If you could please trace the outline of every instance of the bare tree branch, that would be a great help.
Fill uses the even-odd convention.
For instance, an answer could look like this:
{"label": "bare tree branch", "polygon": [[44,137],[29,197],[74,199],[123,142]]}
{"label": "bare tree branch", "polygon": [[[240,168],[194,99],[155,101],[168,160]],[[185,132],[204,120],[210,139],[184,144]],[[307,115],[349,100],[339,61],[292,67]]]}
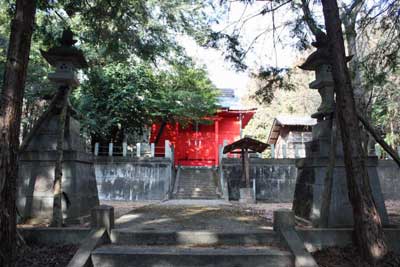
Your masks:
{"label": "bare tree branch", "polygon": [[323,33],[323,32],[316,22],[312,15],[311,11],[309,8],[309,1],[307,0],[301,0],[301,5],[304,15],[303,17],[306,23],[311,31],[314,35],[315,36],[317,36]]}

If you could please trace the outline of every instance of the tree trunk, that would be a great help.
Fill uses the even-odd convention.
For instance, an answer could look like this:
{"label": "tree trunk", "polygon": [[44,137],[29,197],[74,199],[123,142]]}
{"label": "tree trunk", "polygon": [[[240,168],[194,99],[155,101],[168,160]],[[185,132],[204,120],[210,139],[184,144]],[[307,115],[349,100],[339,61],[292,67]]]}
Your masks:
{"label": "tree trunk", "polygon": [[329,227],[329,221],[330,207],[332,191],[333,178],[333,174],[336,163],[336,155],[337,137],[336,112],[334,112],[332,116],[331,125],[331,135],[329,155],[329,160],[327,168],[325,175],[324,184],[324,189],[321,204],[321,212],[320,227]]}
{"label": "tree trunk", "polygon": [[[346,37],[346,41],[348,49],[348,53],[353,56],[352,60],[349,63],[349,68],[351,75],[352,84],[356,106],[357,110],[364,114],[367,119],[370,120],[370,110],[368,110],[367,104],[366,93],[364,88],[362,85],[362,78],[360,65],[359,60],[359,54],[357,44],[356,19],[361,7],[361,1],[359,4],[355,6],[351,9],[346,11],[342,16],[342,20],[344,27]],[[361,131],[361,135],[362,145],[364,150],[364,154],[368,155],[370,137],[367,131]]]}
{"label": "tree trunk", "polygon": [[16,182],[18,174],[18,164],[17,157],[19,146],[19,139],[22,108],[22,103],[31,43],[31,38],[34,24],[36,5],[36,1],[32,1],[16,0],[16,12],[14,18],[11,23],[11,30],[2,90],[1,94],[0,121],[0,224],[0,266],[7,267],[15,265],[16,243]]}
{"label": "tree trunk", "polygon": [[376,208],[371,189],[360,138],[360,130],[356,110],[354,95],[351,85],[351,81],[347,67],[345,57],[345,49],[338,8],[336,0],[322,0],[324,18],[332,55],[332,72],[334,80],[337,99],[337,104],[338,120],[342,137],[349,198],[353,208],[354,223],[355,243],[366,260],[372,263],[380,259],[386,255],[388,251],[384,236],[380,217]]}
{"label": "tree trunk", "polygon": [[53,211],[52,226],[57,227],[63,227],[62,200],[62,167],[64,146],[65,132],[65,128],[67,115],[68,103],[68,99],[70,90],[68,86],[58,88],[62,93],[59,100],[59,107],[60,113],[59,118],[57,140],[57,145],[55,169],[55,173],[53,192],[54,196],[53,201]]}

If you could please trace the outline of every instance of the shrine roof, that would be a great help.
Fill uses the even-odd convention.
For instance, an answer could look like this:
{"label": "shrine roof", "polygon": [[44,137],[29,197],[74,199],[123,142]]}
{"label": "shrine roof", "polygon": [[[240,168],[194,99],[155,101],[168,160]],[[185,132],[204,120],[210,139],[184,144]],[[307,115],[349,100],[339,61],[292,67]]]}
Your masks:
{"label": "shrine roof", "polygon": [[239,149],[248,149],[254,152],[262,153],[268,146],[268,144],[266,144],[260,141],[253,139],[249,137],[245,137],[228,145],[224,147],[223,153],[225,154],[233,151]]}
{"label": "shrine roof", "polygon": [[307,116],[277,116],[274,120],[270,131],[267,143],[270,144],[275,144],[279,136],[281,128],[286,126],[293,127],[299,126],[310,127],[316,124],[317,120]]}
{"label": "shrine roof", "polygon": [[236,95],[235,90],[236,89],[226,88],[217,89],[219,90],[218,102],[217,105],[222,109],[228,109],[234,111],[247,110],[251,110],[254,108],[250,108],[245,106],[240,102],[240,98]]}

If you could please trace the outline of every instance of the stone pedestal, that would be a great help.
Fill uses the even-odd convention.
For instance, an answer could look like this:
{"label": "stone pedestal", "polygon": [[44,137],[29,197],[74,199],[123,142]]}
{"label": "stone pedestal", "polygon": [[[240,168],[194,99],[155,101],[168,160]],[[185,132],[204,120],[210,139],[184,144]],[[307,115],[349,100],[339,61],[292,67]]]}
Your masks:
{"label": "stone pedestal", "polygon": [[[20,162],[17,193],[17,206],[20,213],[24,219],[31,218],[37,221],[47,222],[51,220],[53,207],[53,189],[57,142],[58,114],[52,114],[41,125],[20,155]],[[91,209],[99,204],[93,161],[93,155],[85,153],[83,144],[79,134],[80,126],[77,120],[69,116],[66,121],[65,134],[63,165],[62,187],[63,195],[63,214],[65,222],[69,223],[78,222],[85,216],[89,216]]]}
{"label": "stone pedestal", "polygon": [[240,193],[240,197],[239,202],[241,203],[250,204],[254,204],[256,202],[255,199],[254,192],[253,188],[241,188],[239,189]]}
{"label": "stone pedestal", "polygon": [[[326,173],[329,162],[327,157],[315,157],[302,159],[297,162],[298,173],[294,195],[293,208],[295,215],[311,221],[314,226],[320,226],[321,211],[322,195],[324,190]],[[343,157],[336,158],[336,166],[334,167],[332,189],[329,215],[328,227],[351,227],[353,224],[353,218],[352,207],[348,197],[347,181]],[[377,207],[384,225],[388,224],[388,218],[377,172],[377,158],[369,157],[366,162],[372,191]]]}

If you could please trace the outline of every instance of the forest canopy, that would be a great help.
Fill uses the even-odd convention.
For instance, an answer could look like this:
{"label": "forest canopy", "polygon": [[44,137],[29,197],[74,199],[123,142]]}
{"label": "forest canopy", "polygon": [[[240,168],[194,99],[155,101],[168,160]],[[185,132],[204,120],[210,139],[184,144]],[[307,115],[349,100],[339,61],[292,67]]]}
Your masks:
{"label": "forest canopy", "polygon": [[[39,49],[45,50],[57,43],[63,29],[70,28],[78,41],[77,46],[82,49],[89,63],[89,68],[81,72],[81,86],[74,91],[72,101],[80,116],[78,116],[85,134],[91,141],[122,142],[124,134],[140,133],[153,122],[159,120],[178,121],[184,124],[191,120],[198,120],[215,112],[217,93],[203,66],[197,66],[186,54],[183,48],[176,40],[176,35],[186,35],[199,40],[206,34],[209,25],[215,19],[204,12],[210,6],[203,1],[138,1],[131,0],[113,1],[98,0],[94,1],[65,0],[63,1],[40,1],[36,13],[36,25],[33,36],[27,80],[22,122],[22,136],[27,134],[47,105],[56,88],[47,81],[47,74],[52,70],[39,53]],[[0,71],[3,73],[10,28],[8,23],[15,8],[13,1],[0,2],[0,9],[8,12],[0,12]]]}

